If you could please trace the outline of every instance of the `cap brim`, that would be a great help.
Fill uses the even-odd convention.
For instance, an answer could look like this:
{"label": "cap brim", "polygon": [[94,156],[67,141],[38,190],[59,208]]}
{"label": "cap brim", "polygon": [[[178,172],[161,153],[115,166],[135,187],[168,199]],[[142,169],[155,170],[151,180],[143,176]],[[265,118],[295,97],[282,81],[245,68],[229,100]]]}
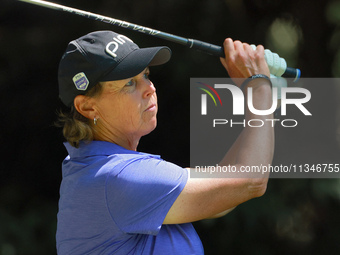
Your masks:
{"label": "cap brim", "polygon": [[115,68],[111,70],[102,77],[101,76],[100,81],[109,81],[125,79],[133,77],[137,75],[143,71],[146,67],[151,66],[155,66],[164,64],[170,60],[171,56],[171,50],[167,47],[152,47],[148,48],[137,49],[132,52],[121,61]]}

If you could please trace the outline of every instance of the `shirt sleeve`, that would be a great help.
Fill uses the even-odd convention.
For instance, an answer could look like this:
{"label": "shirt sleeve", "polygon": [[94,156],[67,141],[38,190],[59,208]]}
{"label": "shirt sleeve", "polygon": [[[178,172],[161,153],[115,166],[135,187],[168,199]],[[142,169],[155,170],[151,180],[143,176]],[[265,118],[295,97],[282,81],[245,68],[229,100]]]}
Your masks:
{"label": "shirt sleeve", "polygon": [[108,208],[112,218],[117,226],[125,233],[135,233],[156,235],[159,231],[166,215],[173,204],[183,189],[188,179],[188,174],[187,170],[169,162],[157,158],[147,157],[130,160],[121,164],[121,171],[117,174],[113,174],[116,170],[109,174],[106,184],[106,195]]}

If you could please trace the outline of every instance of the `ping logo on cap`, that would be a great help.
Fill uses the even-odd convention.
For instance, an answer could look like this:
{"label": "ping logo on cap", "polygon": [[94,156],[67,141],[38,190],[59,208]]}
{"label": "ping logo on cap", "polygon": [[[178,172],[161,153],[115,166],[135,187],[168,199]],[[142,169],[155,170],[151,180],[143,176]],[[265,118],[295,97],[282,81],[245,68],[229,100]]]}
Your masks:
{"label": "ping logo on cap", "polygon": [[78,90],[83,90],[84,92],[87,88],[89,84],[89,81],[86,76],[83,72],[77,74],[73,77],[73,81],[75,85]]}
{"label": "ping logo on cap", "polygon": [[106,46],[106,52],[115,58],[116,57],[117,57],[116,51],[118,50],[119,46],[119,45],[123,45],[126,41],[123,39],[125,39],[133,43],[133,41],[129,38],[123,35],[118,35],[117,37],[113,37],[113,41],[109,42]]}

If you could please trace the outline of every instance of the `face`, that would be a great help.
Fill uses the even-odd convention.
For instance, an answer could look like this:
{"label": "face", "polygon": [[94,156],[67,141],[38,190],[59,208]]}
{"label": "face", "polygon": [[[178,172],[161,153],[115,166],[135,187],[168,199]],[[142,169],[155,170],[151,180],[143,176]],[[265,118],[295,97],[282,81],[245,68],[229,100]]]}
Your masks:
{"label": "face", "polygon": [[129,139],[140,139],[140,137],[149,133],[156,128],[157,121],[156,116],[158,107],[157,106],[157,98],[154,85],[149,79],[149,68],[146,68],[143,72],[132,78],[123,80],[106,82],[103,83],[103,90],[100,96],[94,98],[95,102],[95,108],[99,124],[98,127],[104,135],[112,138],[117,137]]}

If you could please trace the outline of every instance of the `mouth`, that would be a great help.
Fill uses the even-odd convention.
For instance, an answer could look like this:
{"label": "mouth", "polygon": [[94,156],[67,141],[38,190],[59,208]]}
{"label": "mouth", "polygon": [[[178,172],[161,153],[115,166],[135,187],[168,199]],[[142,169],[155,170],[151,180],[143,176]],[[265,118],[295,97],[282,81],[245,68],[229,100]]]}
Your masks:
{"label": "mouth", "polygon": [[152,104],[144,111],[155,111],[157,109],[157,105],[156,104]]}

